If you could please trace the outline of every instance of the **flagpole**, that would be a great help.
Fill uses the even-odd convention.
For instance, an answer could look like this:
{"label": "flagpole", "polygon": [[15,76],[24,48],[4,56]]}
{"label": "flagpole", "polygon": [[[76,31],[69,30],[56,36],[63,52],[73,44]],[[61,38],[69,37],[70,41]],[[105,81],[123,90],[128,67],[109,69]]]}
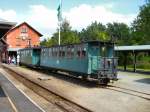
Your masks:
{"label": "flagpole", "polygon": [[59,5],[57,10],[58,12],[58,21],[59,29],[58,27],[59,32],[59,36],[58,43],[60,46],[60,41],[61,33],[60,35],[61,31],[61,27],[62,15],[62,0],[59,0]]}
{"label": "flagpole", "polygon": [[61,22],[59,20],[59,46],[60,44],[60,32]]}

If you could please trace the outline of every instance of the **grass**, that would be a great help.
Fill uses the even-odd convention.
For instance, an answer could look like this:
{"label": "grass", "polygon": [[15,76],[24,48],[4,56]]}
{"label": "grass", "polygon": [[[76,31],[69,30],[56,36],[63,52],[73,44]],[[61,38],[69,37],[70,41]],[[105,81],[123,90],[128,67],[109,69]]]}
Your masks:
{"label": "grass", "polygon": [[[138,68],[137,66],[136,70],[148,72],[150,72],[150,69],[148,68],[144,69],[146,68]],[[126,66],[128,67],[125,69],[129,70],[133,70],[134,68],[130,66]],[[122,66],[118,66],[119,69],[124,69],[124,67]]]}

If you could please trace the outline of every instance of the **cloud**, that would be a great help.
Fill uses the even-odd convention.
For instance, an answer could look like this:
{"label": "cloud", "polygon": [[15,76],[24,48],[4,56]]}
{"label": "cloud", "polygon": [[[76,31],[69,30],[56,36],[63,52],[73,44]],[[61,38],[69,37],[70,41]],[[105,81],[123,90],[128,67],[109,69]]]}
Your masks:
{"label": "cloud", "polygon": [[15,21],[17,17],[17,16],[16,12],[13,10],[4,10],[0,9],[0,17],[1,19]]}
{"label": "cloud", "polygon": [[72,8],[69,12],[65,12],[64,14],[69,20],[71,24],[74,28],[81,28],[85,27],[90,24],[95,21],[100,22],[104,24],[106,24],[110,22],[112,23],[113,22],[122,22],[127,24],[130,25],[130,24],[136,16],[135,14],[130,14],[126,15],[112,12],[110,9],[114,6],[112,5],[110,5],[109,8],[104,6],[97,6],[93,7],[89,5],[84,4],[77,7]]}
{"label": "cloud", "polygon": [[[102,5],[92,6],[84,4],[74,7],[67,11],[63,12],[63,17],[67,19],[70,23],[73,29],[75,29],[79,31],[83,28],[85,28],[93,22],[95,21],[100,22],[104,24],[106,24],[109,22],[121,22],[125,23],[129,25],[133,21],[136,16],[136,14],[121,14],[113,12],[111,9],[114,8],[114,4],[110,3],[112,4]],[[32,5],[28,8],[30,9],[24,14],[19,14],[14,11],[15,10],[10,10],[4,11],[0,9],[0,16],[4,17],[4,19],[6,19],[18,22],[20,23],[21,22],[26,21],[30,24],[45,36],[51,35],[56,31],[58,22],[57,19],[57,10],[51,9],[43,5]]]}

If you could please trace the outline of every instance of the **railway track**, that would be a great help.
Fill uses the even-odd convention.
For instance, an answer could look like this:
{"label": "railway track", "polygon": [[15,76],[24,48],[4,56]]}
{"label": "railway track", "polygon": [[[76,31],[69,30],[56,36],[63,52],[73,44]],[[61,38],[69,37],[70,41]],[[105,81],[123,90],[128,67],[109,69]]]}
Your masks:
{"label": "railway track", "polygon": [[[69,78],[72,79],[72,78],[78,81],[79,83],[81,80],[81,85],[92,87],[99,87],[104,89],[108,89],[114,91],[120,92],[121,93],[128,94],[134,96],[139,97],[143,99],[150,100],[150,94],[148,93],[143,92],[131,89],[121,87],[112,85],[106,85],[108,86],[103,85],[99,85],[97,81],[93,80],[95,81],[91,80],[93,81],[87,80],[83,80],[79,78],[73,77],[68,75],[64,75],[63,73],[64,76]],[[61,75],[63,74],[58,73],[56,74]]]}
{"label": "railway track", "polygon": [[117,86],[109,85],[105,88],[107,89],[119,92],[127,94],[134,96],[136,96],[150,101],[150,94],[138,91],[130,89]]}
{"label": "railway track", "polygon": [[[105,86],[97,85],[99,84],[95,81],[85,80],[80,79],[82,78],[73,77],[64,73],[59,73],[61,72],[57,73],[43,70],[35,70],[41,73],[49,74],[56,77],[57,78],[68,81],[72,83],[79,84],[77,85],[83,86],[89,88],[89,87],[93,88],[92,87],[107,89],[111,91],[119,92],[121,93],[130,95],[140,98],[150,101],[150,94],[139,91],[133,90],[135,89],[130,89],[117,86],[111,85]],[[54,92],[54,95],[52,91],[51,95],[49,92],[45,91],[45,90],[43,87],[44,90],[40,90],[43,88],[36,87],[31,86],[29,83],[30,81],[27,83],[25,80],[24,84],[25,82],[28,86],[29,87],[30,85],[30,89],[31,89],[35,91],[37,93],[49,101],[58,106],[58,108],[62,109],[65,112],[87,112],[92,111],[87,109],[81,107],[81,108],[77,106],[77,108],[75,105],[75,107],[71,104],[63,101],[60,99],[62,98],[57,95],[56,93],[56,96]],[[42,91],[44,92],[39,92],[39,94],[37,90]],[[48,98],[47,97],[47,96],[52,96]],[[43,93],[45,93],[44,97],[43,94]],[[34,70],[36,69],[32,69],[30,70]],[[19,80],[21,79],[19,78],[18,78]],[[23,82],[22,79],[21,82]],[[16,75],[15,77],[17,78]],[[58,100],[55,100],[56,99]]]}
{"label": "railway track", "polygon": [[103,86],[105,85],[100,85],[96,82],[98,81],[92,80],[83,80],[80,78],[79,78],[65,74],[66,73],[59,73],[51,72],[43,70],[39,70],[37,71],[44,73],[42,72],[56,76],[58,78],[72,82],[82,86],[89,87],[98,87],[111,90],[114,91],[122,93],[127,94],[138,97],[143,99],[148,100],[150,101],[150,94],[148,93],[143,92],[135,90],[122,87],[111,85]]}
{"label": "railway track", "polygon": [[14,77],[19,81],[32,90],[42,97],[44,98],[51,103],[55,105],[60,109],[65,112],[92,112],[92,111],[80,105],[75,102],[70,101],[70,100],[63,97],[54,92],[47,89],[32,81],[24,77],[18,73],[4,66],[3,67],[5,70],[6,71]]}

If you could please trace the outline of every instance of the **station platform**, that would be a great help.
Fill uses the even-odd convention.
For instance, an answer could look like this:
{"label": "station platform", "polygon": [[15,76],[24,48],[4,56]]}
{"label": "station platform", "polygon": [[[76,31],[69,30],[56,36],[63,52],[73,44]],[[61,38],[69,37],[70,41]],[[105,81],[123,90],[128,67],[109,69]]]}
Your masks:
{"label": "station platform", "polygon": [[13,112],[14,110],[11,104],[8,99],[8,98],[5,94],[2,88],[0,86],[0,112]]}
{"label": "station platform", "polygon": [[[24,94],[13,85],[5,76],[5,74],[1,74],[0,72],[0,84],[3,89],[6,92],[4,93],[0,87],[0,112],[17,112],[15,111],[20,112],[43,112],[43,110],[42,110],[34,103]],[[10,101],[11,99],[11,103],[12,103],[14,108],[12,110],[12,106],[11,108],[10,104],[6,98],[6,96],[9,97]]]}

